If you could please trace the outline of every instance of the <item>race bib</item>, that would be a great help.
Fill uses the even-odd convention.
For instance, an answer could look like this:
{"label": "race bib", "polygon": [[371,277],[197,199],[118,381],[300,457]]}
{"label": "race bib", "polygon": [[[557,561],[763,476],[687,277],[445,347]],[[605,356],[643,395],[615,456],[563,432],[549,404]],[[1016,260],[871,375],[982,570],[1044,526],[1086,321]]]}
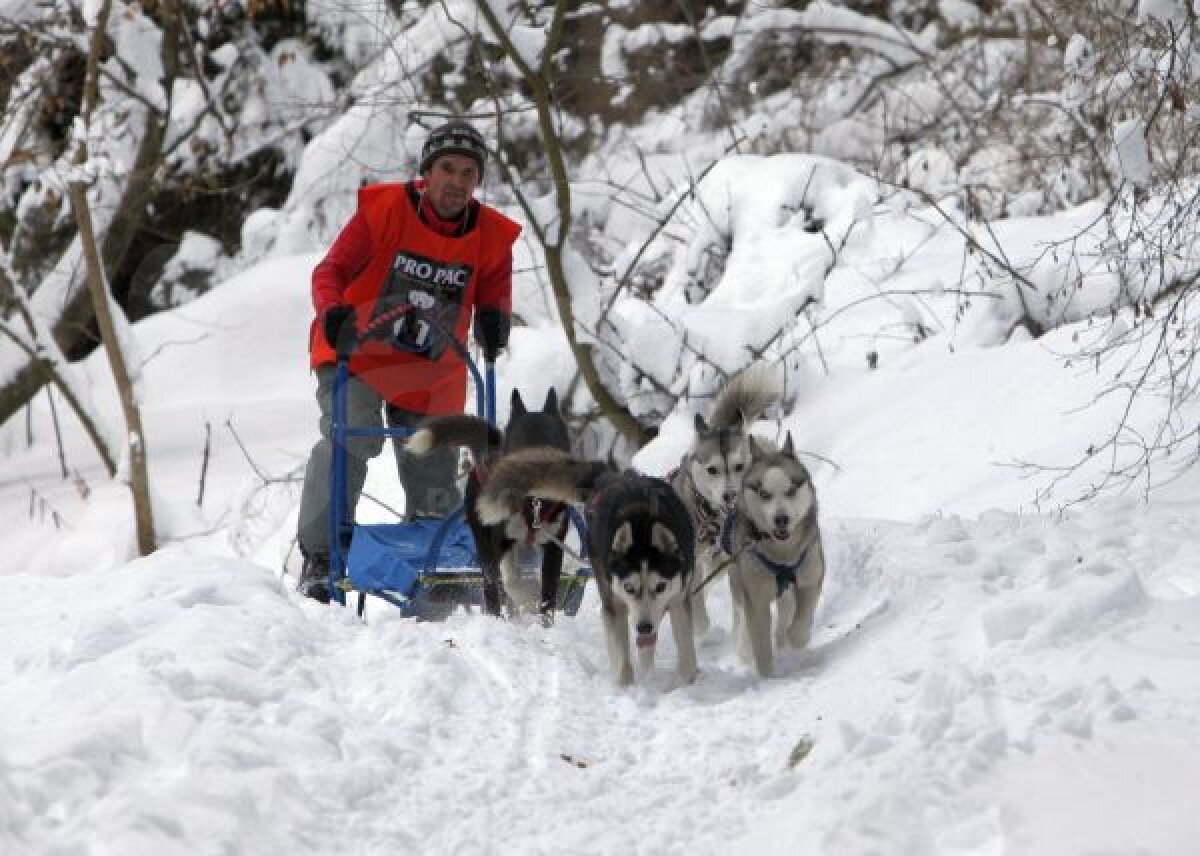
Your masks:
{"label": "race bib", "polygon": [[419,354],[433,360],[440,358],[454,333],[464,305],[466,293],[473,269],[469,264],[458,262],[443,262],[400,250],[394,257],[389,274],[374,309],[372,322],[380,322],[380,336],[400,350]]}

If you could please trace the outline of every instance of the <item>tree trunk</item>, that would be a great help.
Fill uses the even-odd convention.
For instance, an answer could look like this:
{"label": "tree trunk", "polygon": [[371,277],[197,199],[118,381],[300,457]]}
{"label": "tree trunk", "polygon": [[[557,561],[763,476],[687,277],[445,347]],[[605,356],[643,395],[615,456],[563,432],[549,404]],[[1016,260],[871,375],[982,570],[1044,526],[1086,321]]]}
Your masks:
{"label": "tree trunk", "polygon": [[157,549],[146,459],[146,446],[140,412],[132,382],[116,332],[110,304],[110,293],[92,227],[85,186],[79,180],[68,183],[68,191],[86,261],[88,286],[103,343],[118,392],[127,429],[130,485],[134,504],[138,553],[145,557]]}
{"label": "tree trunk", "polygon": [[[129,463],[129,481],[134,507],[138,554],[145,557],[157,549],[148,476],[146,443],[135,391],[114,322],[110,290],[103,261],[95,236],[86,187],[81,178],[74,177],[68,181],[67,189],[85,262],[86,279],[93,309],[120,401],[125,421]],[[82,113],[85,124],[90,120],[97,100],[97,69],[111,5],[110,0],[104,0],[97,17],[89,52]],[[88,161],[86,137],[77,141],[79,147],[75,163],[78,167]]]}

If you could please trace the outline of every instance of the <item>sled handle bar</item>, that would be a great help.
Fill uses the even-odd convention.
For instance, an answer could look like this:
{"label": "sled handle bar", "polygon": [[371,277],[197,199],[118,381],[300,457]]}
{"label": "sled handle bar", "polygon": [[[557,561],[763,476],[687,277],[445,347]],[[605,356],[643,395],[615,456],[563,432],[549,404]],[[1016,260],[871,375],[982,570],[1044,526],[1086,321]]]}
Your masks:
{"label": "sled handle bar", "polygon": [[[384,339],[383,326],[410,308],[404,306],[375,318],[364,331],[340,335],[336,347],[336,371],[333,394],[331,436],[333,442],[329,510],[329,587],[331,596],[345,606],[345,592],[339,582],[345,577],[349,535],[353,522],[348,520],[346,446],[347,438],[362,436],[406,437],[406,429],[380,428],[357,428],[347,425],[346,387],[349,377],[349,360],[360,341]],[[485,361],[485,376],[481,377],[477,364],[471,357],[465,344],[452,334],[436,319],[431,319],[465,363],[473,378],[476,392],[476,412],[484,415],[489,425],[495,426],[496,420],[494,360]]]}
{"label": "sled handle bar", "polygon": [[[476,412],[484,416],[490,425],[494,426],[496,422],[494,361],[486,361],[486,377],[482,376],[475,361],[471,356],[466,345],[436,318],[427,319],[462,359],[472,375],[476,392]],[[339,337],[335,347],[338,365],[348,361],[361,342],[386,340],[386,326],[412,310],[411,304],[402,304],[376,317],[361,332],[353,328]],[[419,349],[411,347],[392,341],[391,345],[399,350],[411,353],[420,353]],[[359,429],[370,432],[372,429]]]}

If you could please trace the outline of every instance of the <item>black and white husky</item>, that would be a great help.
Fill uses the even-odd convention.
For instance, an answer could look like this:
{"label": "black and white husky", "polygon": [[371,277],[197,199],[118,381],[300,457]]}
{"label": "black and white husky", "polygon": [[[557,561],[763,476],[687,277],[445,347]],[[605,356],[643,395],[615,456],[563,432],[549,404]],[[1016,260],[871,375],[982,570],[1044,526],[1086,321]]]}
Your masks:
{"label": "black and white husky", "polygon": [[771,603],[777,602],[775,646],[804,647],[810,641],[814,616],[825,573],[825,560],[818,523],[815,490],[808,470],[795,455],[790,434],[781,450],[769,442],[752,436],[749,440],[752,457],[735,510],[722,533],[722,546],[733,559],[729,572],[734,612],[734,633],[739,655],[766,678],[773,668]]}
{"label": "black and white husky", "polygon": [[[437,447],[464,446],[469,449],[473,463],[464,493],[465,519],[473,535],[484,580],[484,608],[492,615],[500,615],[502,606],[501,581],[511,609],[520,612],[538,611],[548,623],[557,603],[563,556],[561,543],[567,532],[568,518],[564,504],[528,501],[521,505],[520,513],[502,523],[490,524],[481,521],[477,505],[482,485],[488,481],[492,469],[504,456],[522,448],[551,447],[566,451],[570,448],[568,428],[559,410],[556,391],[551,387],[541,411],[528,411],[517,389],[512,394],[509,422],[503,434],[479,417],[462,413],[429,418],[406,442],[406,449],[420,456]],[[535,593],[520,575],[519,554],[523,546],[541,548],[540,592]]]}
{"label": "black and white husky", "polygon": [[704,634],[710,625],[704,589],[710,583],[715,570],[725,564],[725,557],[720,549],[719,536],[727,516],[734,508],[752,457],[748,429],[781,395],[778,371],[756,364],[734,376],[717,394],[707,420],[700,413],[695,416],[695,439],[669,480],[692,516],[696,535],[697,586],[702,586],[694,594],[694,616],[697,633]]}
{"label": "black and white husky", "polygon": [[477,503],[482,520],[499,525],[516,517],[528,495],[554,501],[585,503],[589,553],[600,599],[610,661],[617,684],[625,686],[634,681],[628,628],[633,624],[640,671],[645,675],[652,667],[660,622],[668,614],[678,654],[677,671],[682,682],[691,683],[697,674],[691,595],[694,567],[694,535],[691,518],[682,501],[666,481],[630,471],[618,473],[599,463],[579,461],[555,449],[532,449],[506,456],[494,469]]}

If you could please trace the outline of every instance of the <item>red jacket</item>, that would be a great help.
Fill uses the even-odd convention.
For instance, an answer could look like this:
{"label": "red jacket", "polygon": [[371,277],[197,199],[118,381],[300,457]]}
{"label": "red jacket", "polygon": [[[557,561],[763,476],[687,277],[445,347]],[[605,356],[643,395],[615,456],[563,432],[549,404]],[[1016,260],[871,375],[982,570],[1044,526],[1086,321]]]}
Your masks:
{"label": "red jacket", "polygon": [[[334,305],[353,305],[360,331],[397,306],[416,306],[419,326],[435,331],[448,330],[465,343],[473,310],[481,306],[511,311],[512,247],[522,227],[489,206],[472,201],[462,224],[448,224],[438,220],[429,205],[422,205],[423,182],[371,185],[359,190],[358,209],[312,274],[312,293],[316,315],[310,331],[311,367],[335,362],[337,356],[322,332],[323,313]],[[454,349],[435,345],[427,355],[400,350],[384,341],[363,340],[350,360],[350,370],[392,404],[409,411],[433,415],[462,412],[466,387],[466,366]],[[430,339],[435,343],[444,338],[435,332]]]}

